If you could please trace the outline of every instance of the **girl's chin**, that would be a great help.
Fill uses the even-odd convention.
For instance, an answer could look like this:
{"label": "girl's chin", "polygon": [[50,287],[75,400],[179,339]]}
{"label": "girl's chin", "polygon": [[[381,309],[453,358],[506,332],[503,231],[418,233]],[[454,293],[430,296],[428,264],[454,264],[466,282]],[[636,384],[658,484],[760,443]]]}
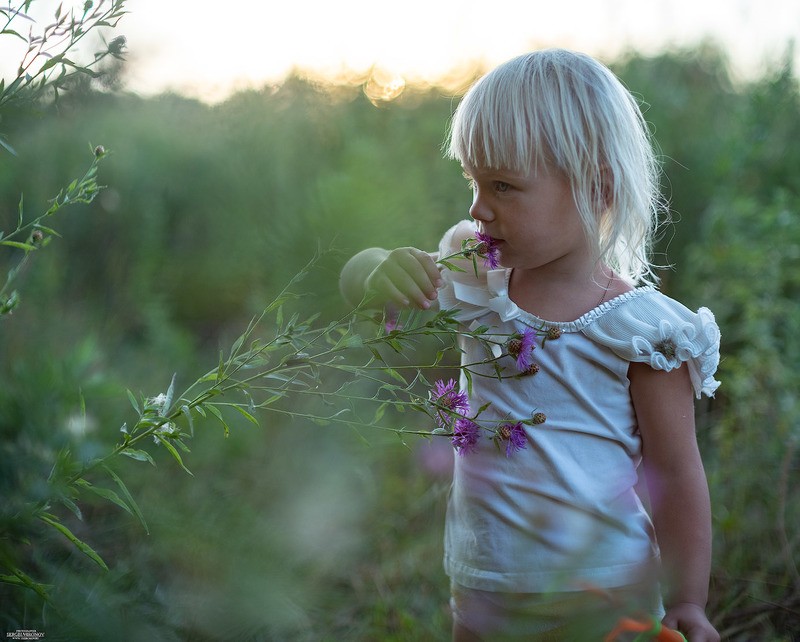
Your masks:
{"label": "girl's chin", "polygon": [[514,254],[505,241],[497,241],[497,253],[498,261],[501,267],[513,267],[514,258]]}

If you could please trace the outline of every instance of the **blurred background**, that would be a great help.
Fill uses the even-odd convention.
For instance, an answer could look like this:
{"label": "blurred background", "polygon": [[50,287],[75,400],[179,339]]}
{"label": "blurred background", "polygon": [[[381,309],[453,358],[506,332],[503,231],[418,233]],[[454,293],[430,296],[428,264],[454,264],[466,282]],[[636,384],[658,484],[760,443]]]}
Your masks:
{"label": "blurred background", "polygon": [[[17,154],[0,149],[0,230],[14,229],[21,194],[32,217],[89,164],[95,144],[111,151],[100,167],[101,193],[90,206],[74,206],[47,223],[62,235],[33,257],[16,284],[22,301],[0,324],[0,490],[5,506],[23,506],[46,482],[57,451],[66,446],[85,457],[110,450],[132,413],[125,391],[149,397],[164,392],[174,372],[183,387],[211,368],[248,323],[321,248],[329,249],[302,287],[314,297],[298,303],[298,312],[334,319],[348,312],[338,293],[338,270],[352,253],[371,245],[434,247],[446,227],[466,216],[471,197],[457,165],[441,158],[447,122],[461,94],[477,76],[508,57],[542,46],[567,46],[596,55],[613,69],[641,101],[660,148],[674,220],[659,245],[664,291],[692,308],[710,306],[722,329],[721,387],[713,401],[698,405],[698,432],[714,501],[715,554],[710,613],[728,640],[796,640],[800,625],[800,402],[800,97],[797,72],[800,7],[794,2],[564,2],[441,2],[237,3],[133,1],[116,29],[100,30],[106,41],[124,33],[129,44],[125,62],[109,61],[102,79],[79,76],[57,100],[0,112],[0,133]],[[449,640],[448,585],[441,567],[441,541],[451,455],[449,445],[264,416],[259,429],[242,420],[227,439],[213,423],[199,425],[187,459],[193,478],[161,454],[155,468],[139,461],[118,462],[117,468],[139,503],[151,532],[111,503],[81,504],[85,519],[69,525],[103,555],[111,569],[103,573],[56,535],[44,535],[23,553],[37,579],[54,586],[55,607],[43,606],[37,595],[0,582],[0,628],[42,630],[50,640]],[[0,66],[6,80],[15,74],[20,44],[1,35]],[[45,23],[59,3],[34,2],[30,14]],[[13,263],[13,248],[0,248],[3,276]],[[9,508],[1,513],[7,530],[20,515]],[[76,54],[91,58],[96,36]]]}

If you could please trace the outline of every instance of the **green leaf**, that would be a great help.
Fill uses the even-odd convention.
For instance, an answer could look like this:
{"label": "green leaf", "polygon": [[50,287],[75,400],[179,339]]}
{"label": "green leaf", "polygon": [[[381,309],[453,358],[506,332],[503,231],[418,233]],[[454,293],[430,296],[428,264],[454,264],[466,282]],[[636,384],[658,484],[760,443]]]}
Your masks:
{"label": "green leaf", "polygon": [[256,426],[260,426],[258,420],[250,413],[238,405],[234,405],[233,407],[247,419]]}
{"label": "green leaf", "polygon": [[109,571],[108,567],[100,556],[93,548],[73,534],[65,525],[59,522],[55,516],[47,514],[39,514],[39,519],[60,532],[82,552],[91,559],[104,570]]}
{"label": "green leaf", "polygon": [[[25,42],[27,42],[27,38],[21,35],[16,31],[12,29],[3,29],[0,33],[0,35],[4,35],[6,34],[15,36],[19,38]],[[0,90],[2,89],[1,87]]]}
{"label": "green leaf", "polygon": [[363,341],[362,337],[356,334],[352,334],[354,335],[345,336],[340,339],[337,343],[336,348],[358,348],[363,346]]}
{"label": "green leaf", "polygon": [[165,395],[165,399],[163,407],[165,417],[168,413],[168,412],[172,405],[172,400],[173,400],[175,384],[177,373],[174,373],[172,377],[171,382],[169,386]]}
{"label": "green leaf", "polygon": [[220,350],[218,368],[216,373],[216,377],[215,381],[217,382],[221,381],[224,375],[224,363],[225,365],[224,356],[222,350]]}
{"label": "green leaf", "polygon": [[21,579],[13,575],[0,575],[0,582],[22,586],[28,585]]}
{"label": "green leaf", "polygon": [[223,427],[226,438],[230,433],[229,427],[225,421],[219,409],[215,406],[213,404],[207,403],[202,406],[210,412],[219,420]]}
{"label": "green leaf", "polygon": [[236,340],[232,346],[231,351],[231,359],[238,354],[246,338],[245,334],[241,334]]}
{"label": "green leaf", "polygon": [[379,406],[375,412],[373,419],[373,423],[378,424],[383,417],[386,409],[388,405],[388,402],[384,402]]}
{"label": "green leaf", "polygon": [[112,490],[96,486],[84,479],[78,479],[76,484],[87,490],[92,492],[100,497],[110,501],[131,514],[133,513],[129,506]]}
{"label": "green leaf", "polygon": [[2,136],[0,136],[0,144],[3,148],[14,156],[18,156],[17,152],[14,149],[11,145],[4,140]]}
{"label": "green leaf", "polygon": [[167,449],[183,470],[193,477],[193,473],[185,466],[181,457],[178,452],[168,439],[160,435],[156,434],[156,437],[161,444]]}
{"label": "green leaf", "polygon": [[[46,61],[42,66],[39,71],[39,73],[45,72],[61,62],[62,56],[58,55],[51,58]],[[74,187],[70,187],[70,191],[75,188]]]}
{"label": "green leaf", "polygon": [[476,419],[479,416],[487,409],[492,405],[491,402],[487,402],[480,407],[475,415]]}
{"label": "green leaf", "polygon": [[395,338],[391,337],[386,338],[386,342],[396,353],[401,354],[403,353],[403,348],[402,343]]}
{"label": "green leaf", "polygon": [[4,245],[12,247],[23,250],[27,252],[35,250],[36,248],[35,246],[25,243],[7,240],[3,240],[5,241],[0,241],[0,245]]}
{"label": "green leaf", "polygon": [[63,495],[59,497],[59,501],[72,511],[79,520],[83,521],[83,515],[78,505],[70,498]]}
{"label": "green leaf", "polygon": [[46,602],[50,602],[48,591],[54,586],[36,582],[21,570],[17,568],[6,559],[3,559],[2,562],[14,575],[0,575],[0,582],[3,582],[20,586],[24,586],[34,591]]}
{"label": "green leaf", "polygon": [[184,443],[182,439],[174,437],[171,439],[172,443],[177,445],[182,450],[186,453],[190,453],[191,451],[189,447]]}
{"label": "green leaf", "polygon": [[443,260],[438,262],[447,269],[454,272],[467,272],[464,269],[448,261]]}
{"label": "green leaf", "polygon": [[191,436],[194,436],[194,429],[193,420],[190,408],[185,404],[181,406],[181,411],[185,416],[187,420]]}
{"label": "green leaf", "polygon": [[134,515],[138,518],[146,533],[149,534],[149,529],[142,513],[137,503],[120,477],[111,469],[105,465],[103,467],[117,484],[121,491]]}
{"label": "green leaf", "polygon": [[141,415],[141,411],[139,407],[138,403],[135,397],[131,391],[130,390],[126,390],[129,400],[134,409],[136,410],[137,414]]}
{"label": "green leaf", "polygon": [[157,466],[156,465],[150,454],[145,451],[140,450],[131,448],[127,448],[119,452],[121,454],[136,460],[141,461],[150,462],[153,466]]}
{"label": "green leaf", "polygon": [[407,381],[395,370],[391,368],[384,368],[383,371],[384,372],[396,380],[407,386]]}
{"label": "green leaf", "polygon": [[279,296],[270,303],[264,310],[264,314],[266,314],[277,308],[281,306],[286,302],[290,300],[294,300],[299,298],[299,296],[290,292],[286,292]]}
{"label": "green leaf", "polygon": [[51,228],[37,223],[34,226],[34,228],[51,235],[61,238],[61,235],[55,230]]}
{"label": "green leaf", "polygon": [[285,394],[279,393],[273,395],[264,401],[259,403],[257,407],[259,408],[263,408],[270,405],[283,398]]}

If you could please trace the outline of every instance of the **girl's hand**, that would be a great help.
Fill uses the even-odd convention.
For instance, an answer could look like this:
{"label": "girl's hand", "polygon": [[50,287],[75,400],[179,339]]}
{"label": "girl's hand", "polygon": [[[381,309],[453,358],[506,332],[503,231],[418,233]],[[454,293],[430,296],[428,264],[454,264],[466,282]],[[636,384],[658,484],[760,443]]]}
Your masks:
{"label": "girl's hand", "polygon": [[422,309],[428,309],[437,298],[437,288],[443,285],[439,269],[431,255],[421,250],[411,247],[403,247],[389,251],[386,255],[369,274],[365,282],[367,292],[383,302],[390,302],[402,307],[406,307],[412,304]]}
{"label": "girl's hand", "polygon": [[666,626],[681,631],[686,637],[689,642],[720,642],[720,635],[708,620],[704,610],[701,606],[691,603],[680,603],[668,608],[665,616],[661,622]]}

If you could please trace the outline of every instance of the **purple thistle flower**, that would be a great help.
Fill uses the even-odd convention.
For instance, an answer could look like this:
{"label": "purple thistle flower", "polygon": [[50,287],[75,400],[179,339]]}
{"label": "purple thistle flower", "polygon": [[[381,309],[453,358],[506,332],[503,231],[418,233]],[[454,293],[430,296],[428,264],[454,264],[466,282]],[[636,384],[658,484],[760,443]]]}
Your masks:
{"label": "purple thistle flower", "polygon": [[431,402],[437,406],[436,420],[439,427],[446,428],[452,424],[452,414],[466,415],[469,411],[469,402],[467,393],[456,388],[456,383],[454,379],[450,379],[446,384],[442,379],[435,381],[434,388],[430,394]]}
{"label": "purple thistle flower", "polygon": [[501,425],[497,432],[497,436],[501,439],[507,441],[506,448],[506,457],[510,457],[511,454],[525,448],[527,439],[523,425],[519,422],[511,423]]}
{"label": "purple thistle flower", "polygon": [[458,455],[463,456],[473,451],[481,436],[480,427],[475,422],[468,418],[463,417],[456,420],[453,431],[452,443]]}
{"label": "purple thistle flower", "polygon": [[506,345],[509,354],[516,359],[517,369],[521,372],[526,372],[531,366],[531,355],[535,347],[535,338],[536,334],[534,329],[527,327],[522,332],[516,334],[510,338]]}
{"label": "purple thistle flower", "polygon": [[499,265],[499,259],[498,255],[499,251],[495,239],[489,235],[477,230],[475,237],[479,243],[476,249],[477,253],[484,259],[484,266],[490,269],[496,269]]}

